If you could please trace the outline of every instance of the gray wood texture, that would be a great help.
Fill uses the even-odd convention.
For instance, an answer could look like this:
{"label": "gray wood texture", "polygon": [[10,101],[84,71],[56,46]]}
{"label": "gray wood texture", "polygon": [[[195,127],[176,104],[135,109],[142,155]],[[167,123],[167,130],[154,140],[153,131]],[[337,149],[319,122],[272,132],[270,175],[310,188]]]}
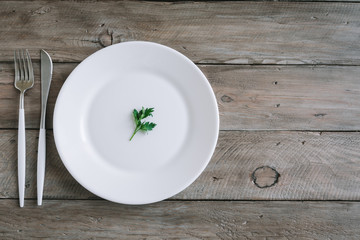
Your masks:
{"label": "gray wood texture", "polygon": [[0,238],[5,239],[121,239],[231,239],[241,240],[254,239],[258,240],[269,239],[319,239],[356,240],[360,233],[359,223],[360,219],[360,203],[356,202],[213,202],[187,202],[169,201],[143,206],[128,206],[95,200],[63,201],[45,201],[42,207],[35,206],[35,201],[27,201],[24,209],[17,208],[17,200],[0,200],[0,212],[7,214],[0,214]]}
{"label": "gray wood texture", "polygon": [[[214,90],[219,105],[221,130],[318,130],[322,131],[329,130],[360,130],[360,86],[359,82],[360,67],[351,66],[227,66],[201,65],[201,69],[208,78]],[[11,63],[0,63],[0,114],[2,118],[0,122],[0,128],[17,128],[19,92],[13,87],[14,69]],[[40,68],[38,64],[34,64],[36,81],[34,87],[27,92],[25,100],[26,124],[28,128],[39,128],[40,110]],[[52,121],[53,111],[56,99],[62,85],[72,70],[76,67],[77,63],[55,64],[53,78],[48,102],[47,127],[52,129]]]}
{"label": "gray wood texture", "polygon": [[319,2],[308,3],[300,2],[155,2],[134,1],[80,2],[68,1],[36,1],[32,2],[10,1],[0,1],[0,61],[12,61],[14,48],[27,47],[34,58],[39,58],[39,47],[49,50],[54,61],[66,62],[82,60],[90,54],[97,50],[114,43],[135,40],[153,41],[167,45],[183,53],[196,63],[258,64],[348,64],[352,65],[360,63],[360,20],[359,16],[360,4],[333,2],[329,3]]}
{"label": "gray wood texture", "polygon": [[[360,131],[360,5],[359,1],[291,1],[287,2],[231,1],[173,1],[0,1],[0,239],[230,239],[327,239],[360,240]],[[132,40],[154,41],[176,49],[194,61],[206,75],[214,90],[219,107],[221,124],[218,144],[211,161],[199,178],[189,187],[169,200],[144,206],[127,206],[101,200],[78,184],[64,167],[57,152],[52,131],[47,130],[47,163],[43,207],[36,206],[36,166],[38,133],[40,113],[39,49],[43,48],[48,51],[55,62],[46,123],[48,129],[52,129],[52,116],[57,95],[66,78],[79,62],[94,52],[109,45]],[[36,86],[26,94],[27,151],[26,194],[25,209],[18,208],[17,171],[17,147],[18,91],[13,88],[13,50],[26,47],[34,60]]]}
{"label": "gray wood texture", "polygon": [[[222,131],[212,160],[200,177],[188,188],[172,198],[180,200],[320,200],[360,200],[360,184],[359,171],[360,153],[358,149],[360,142],[360,132],[322,132],[240,131]],[[47,199],[92,199],[96,197],[81,186],[72,178],[62,163],[57,153],[52,133],[50,130],[47,135],[47,155],[46,178],[43,196]],[[17,198],[16,151],[16,130],[0,130],[0,149],[0,198]],[[27,130],[27,153],[26,198],[36,198],[36,188],[37,130]],[[275,169],[280,175],[278,182],[271,187],[265,188],[260,188],[254,184],[251,175],[258,167],[269,166]],[[258,183],[264,182],[268,176],[267,171],[257,173]]]}

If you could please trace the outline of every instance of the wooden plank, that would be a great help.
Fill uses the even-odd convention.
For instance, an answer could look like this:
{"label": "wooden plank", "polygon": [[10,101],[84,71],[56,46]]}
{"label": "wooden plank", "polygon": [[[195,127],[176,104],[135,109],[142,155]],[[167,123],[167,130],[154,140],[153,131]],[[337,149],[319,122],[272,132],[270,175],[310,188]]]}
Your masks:
{"label": "wooden plank", "polygon": [[[212,160],[200,177],[189,187],[172,199],[193,200],[215,199],[228,200],[360,200],[360,155],[358,148],[360,141],[360,132],[318,132],[244,131],[221,131],[218,144]],[[47,139],[47,155],[46,178],[43,196],[47,199],[92,199],[96,197],[78,184],[69,174],[59,158],[54,142],[52,132],[48,130]],[[0,198],[17,198],[16,153],[16,130],[0,130]],[[38,131],[30,129],[27,133],[27,147],[26,198],[36,198],[36,156]],[[276,180],[271,177],[272,169],[258,167],[271,166],[280,175],[273,186],[265,188],[259,188],[259,186],[271,185]],[[256,182],[258,186],[254,184],[253,174],[256,169]]]}
{"label": "wooden plank", "polygon": [[[267,131],[225,131],[220,133],[216,150],[210,163],[200,177],[187,189],[173,198],[178,199],[212,199],[235,200],[360,200],[360,180],[359,176],[360,164],[360,154],[358,150],[360,133],[340,132],[285,132],[277,131],[273,132]],[[254,172],[263,167],[271,167],[279,174],[278,178],[269,178],[268,171],[256,171],[256,181],[260,187],[274,183],[272,187],[259,188],[254,182]]]}
{"label": "wooden plank", "polygon": [[[360,85],[358,79],[360,75],[360,67],[339,66],[222,66],[205,65],[200,67],[208,78],[216,94],[220,112],[220,129],[225,130],[330,130],[360,130]],[[19,92],[13,86],[14,71],[11,63],[0,63],[0,116],[0,128],[17,128]],[[28,91],[25,98],[26,123],[28,128],[38,128],[40,116],[40,99],[39,64],[34,64],[36,81],[34,88]],[[47,127],[52,129],[52,119],[55,102],[59,91],[66,78],[75,67],[77,63],[68,63],[66,64],[55,64],[53,77],[48,104],[47,121]]]}
{"label": "wooden plank", "polygon": [[360,129],[360,88],[359,80],[360,68],[355,67],[351,68],[338,66],[292,66],[284,67],[242,66],[223,67],[219,66],[204,66],[200,68],[205,72],[216,94],[220,112],[221,130],[239,130],[243,129],[250,130],[354,130]]}
{"label": "wooden plank", "polygon": [[95,51],[114,43],[136,40],[153,41],[167,45],[183,53],[196,63],[253,64],[360,64],[360,20],[358,16],[360,5],[356,3],[291,2],[175,2],[113,1],[102,2],[46,1],[24,2],[20,1],[0,1],[0,61],[12,61],[14,49],[22,47],[30,49],[31,54],[38,60],[40,48],[47,49],[54,60],[59,62],[80,61]]}
{"label": "wooden plank", "polygon": [[26,201],[24,209],[19,208],[16,200],[0,200],[0,211],[10,213],[0,215],[0,239],[31,239],[35,238],[44,239],[179,239],[309,239],[360,239],[360,229],[358,225],[360,219],[360,203],[356,202],[202,202],[162,202],[155,204],[139,206],[120,205],[108,202],[95,200],[89,201],[45,201],[43,207],[37,207],[35,201]]}

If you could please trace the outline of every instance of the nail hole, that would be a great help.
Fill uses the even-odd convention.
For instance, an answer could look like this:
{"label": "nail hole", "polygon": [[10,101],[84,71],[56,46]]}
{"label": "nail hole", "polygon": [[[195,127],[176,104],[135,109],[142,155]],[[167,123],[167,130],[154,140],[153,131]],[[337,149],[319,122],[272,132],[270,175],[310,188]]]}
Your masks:
{"label": "nail hole", "polygon": [[212,178],[212,179],[214,182],[219,180],[223,178],[213,177]]}

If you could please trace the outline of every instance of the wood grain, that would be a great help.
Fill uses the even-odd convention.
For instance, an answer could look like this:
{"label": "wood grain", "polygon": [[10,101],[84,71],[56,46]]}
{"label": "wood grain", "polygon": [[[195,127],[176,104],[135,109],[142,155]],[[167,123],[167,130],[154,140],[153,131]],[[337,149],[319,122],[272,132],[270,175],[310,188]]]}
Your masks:
{"label": "wood grain", "polygon": [[[277,131],[273,132],[267,131],[225,131],[220,133],[216,150],[210,163],[198,180],[187,189],[173,198],[178,199],[213,199],[236,200],[360,200],[360,178],[358,173],[360,169],[360,155],[358,148],[360,142],[359,133],[342,132],[285,132]],[[255,170],[263,166],[268,166],[276,170],[279,176],[273,187],[259,188],[254,184],[252,176]],[[257,174],[257,179],[268,178],[267,172]]]}
{"label": "wood grain", "polygon": [[37,59],[39,58],[39,49],[43,48],[49,51],[54,61],[63,62],[79,62],[95,51],[111,44],[135,40],[152,41],[167,45],[183,53],[196,63],[252,64],[360,64],[360,20],[358,16],[360,5],[356,3],[322,2],[228,2],[221,4],[214,2],[155,2],[133,1],[108,1],[104,2],[64,1],[59,2],[47,1],[0,1],[0,61],[12,61],[14,49],[22,47],[30,49],[30,53]]}
{"label": "wood grain", "polygon": [[[172,198],[180,200],[209,200],[213,199],[224,200],[360,200],[360,154],[358,150],[360,143],[360,132],[335,132],[321,133],[317,132],[245,131],[222,131],[220,135],[217,147],[212,160],[200,177],[189,188]],[[58,156],[51,131],[47,135],[47,155],[46,178],[43,196],[47,199],[92,199],[97,198],[78,184],[69,174]],[[0,149],[0,198],[17,198],[16,161],[16,130],[0,130]],[[26,198],[36,198],[36,155],[38,130],[27,130],[27,147]],[[257,168],[263,166],[272,166],[280,175],[278,181],[274,186],[266,188],[259,188],[253,183],[252,174]],[[261,179],[261,173],[257,173],[257,178]],[[268,177],[265,172],[263,177]]]}
{"label": "wood grain", "polygon": [[[224,2],[202,1],[47,1],[0,1],[0,214],[0,239],[258,239],[360,239],[360,151],[360,83],[360,6],[359,1],[292,1],[284,2],[230,1]],[[142,206],[121,205],[102,200],[79,185],[64,167],[57,152],[52,131],[47,132],[47,160],[43,207],[36,206],[36,168],[38,133],[40,114],[39,49],[47,50],[55,62],[46,123],[48,129],[52,129],[52,116],[57,95],[66,78],[79,62],[96,51],[110,45],[133,40],[153,41],[172,47],[185,55],[198,65],[208,78],[214,90],[220,110],[221,130],[217,147],[210,163],[198,179],[184,191],[166,201]],[[36,86],[28,92],[25,99],[27,131],[26,208],[18,208],[17,169],[17,121],[19,92],[13,87],[13,50],[20,48],[28,48],[34,61]]]}
{"label": "wood grain", "polygon": [[0,215],[0,235],[1,239],[116,239],[235,239],[239,240],[246,239],[340,239],[353,240],[358,239],[360,235],[358,224],[360,220],[360,203],[354,202],[213,202],[162,202],[155,204],[140,206],[127,206],[101,201],[44,201],[43,207],[37,207],[35,201],[26,201],[23,209],[18,208],[16,200],[0,200],[0,211],[10,213]]}
{"label": "wood grain", "polygon": [[[224,66],[205,65],[200,67],[208,78],[215,92],[220,112],[220,129],[225,130],[345,130],[360,130],[360,85],[358,79],[360,75],[360,67],[349,66]],[[0,116],[0,128],[17,128],[19,92],[13,87],[14,70],[12,64],[0,63]],[[38,64],[34,64],[36,81],[34,88],[26,93],[25,101],[26,123],[28,128],[38,128],[40,117],[40,78],[39,73],[40,69]],[[46,124],[48,128],[52,128],[52,121],[53,111],[56,99],[62,85],[69,74],[77,65],[76,63],[68,63],[64,64],[55,64],[52,84],[50,91]]]}
{"label": "wood grain", "polygon": [[286,67],[246,66],[204,66],[200,68],[205,72],[216,94],[221,118],[221,130],[237,130],[241,129],[252,130],[356,130],[360,127],[360,86],[359,82],[360,68],[354,67],[328,66],[290,66]]}

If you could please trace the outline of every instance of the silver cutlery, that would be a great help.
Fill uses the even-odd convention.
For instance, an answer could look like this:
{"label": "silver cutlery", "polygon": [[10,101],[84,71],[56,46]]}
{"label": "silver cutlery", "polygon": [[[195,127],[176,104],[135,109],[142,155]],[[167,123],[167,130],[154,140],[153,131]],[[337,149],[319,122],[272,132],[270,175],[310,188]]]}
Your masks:
{"label": "silver cutlery", "polygon": [[47,101],[51,82],[52,76],[53,66],[52,61],[49,55],[45,50],[41,50],[41,114],[40,127],[38,147],[37,171],[37,204],[42,205],[43,190],[44,184],[45,175],[46,153],[46,136],[45,121]]}
{"label": "silver cutlery", "polygon": [[18,134],[18,177],[19,199],[20,207],[24,207],[25,181],[26,155],[26,144],[25,125],[24,102],[24,93],[29,89],[33,87],[34,83],[34,79],[33,68],[30,56],[28,50],[19,50],[14,52],[15,78],[14,84],[16,89],[20,91],[19,111]]}

